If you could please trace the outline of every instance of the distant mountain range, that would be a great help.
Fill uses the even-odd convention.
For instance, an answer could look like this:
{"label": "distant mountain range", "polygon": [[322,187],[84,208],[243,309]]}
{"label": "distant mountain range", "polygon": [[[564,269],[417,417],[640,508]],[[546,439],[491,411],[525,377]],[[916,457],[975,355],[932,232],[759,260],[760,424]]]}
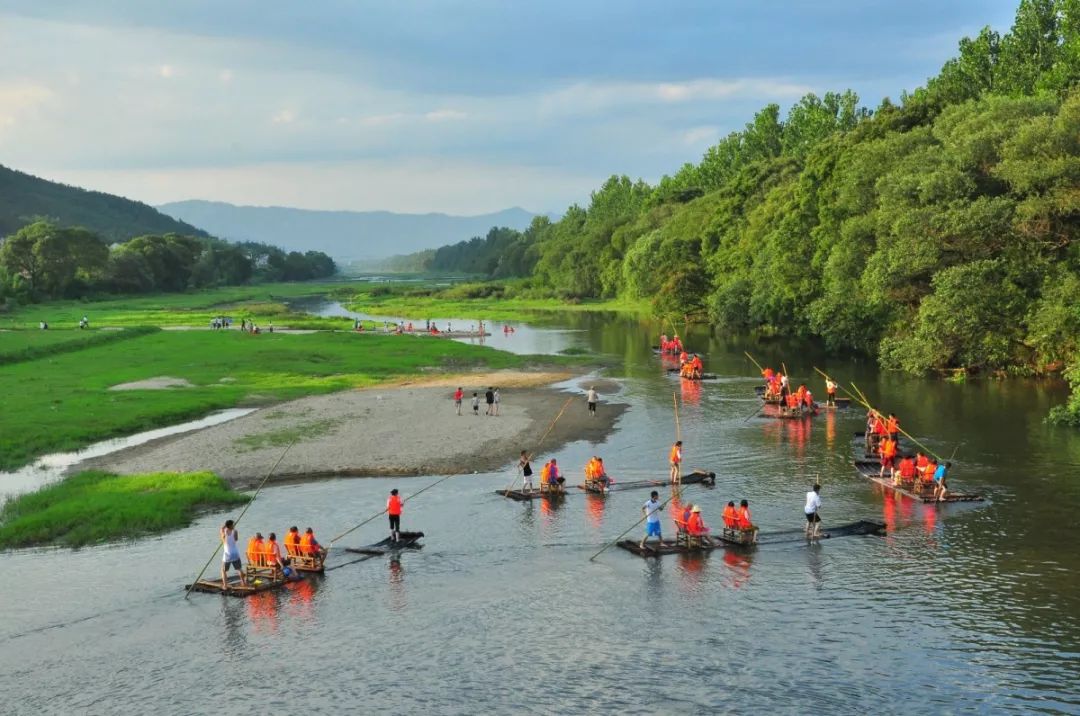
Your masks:
{"label": "distant mountain range", "polygon": [[290,250],[317,250],[325,252],[337,259],[377,259],[438,247],[485,234],[494,226],[503,226],[522,230],[528,227],[535,214],[517,207],[494,213],[471,216],[456,216],[439,213],[419,214],[401,214],[389,212],[320,211],[281,207],[236,206],[228,203],[192,200],[164,204],[156,208],[178,220],[194,224],[221,238],[234,241],[250,240],[268,243]]}
{"label": "distant mountain range", "polygon": [[87,190],[50,181],[0,165],[0,237],[12,234],[22,227],[40,218],[48,219],[63,226],[82,226],[95,232],[111,242],[121,242],[139,235],[173,233],[200,236],[207,235],[204,231],[165,215],[147,204],[100,192]]}

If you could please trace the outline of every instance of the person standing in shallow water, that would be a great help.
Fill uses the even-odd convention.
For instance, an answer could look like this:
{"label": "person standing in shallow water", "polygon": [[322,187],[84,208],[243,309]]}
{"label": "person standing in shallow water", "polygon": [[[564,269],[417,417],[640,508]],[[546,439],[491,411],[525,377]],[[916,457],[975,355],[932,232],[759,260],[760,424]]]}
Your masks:
{"label": "person standing in shallow water", "polygon": [[806,492],[806,504],[804,510],[807,522],[806,529],[806,536],[811,539],[818,537],[820,526],[820,518],[818,512],[821,505],[820,491],[821,487],[819,484],[815,484],[810,492]]}
{"label": "person standing in shallow water", "polygon": [[590,386],[586,394],[588,410],[590,417],[595,417],[598,398],[598,394],[594,386]]}
{"label": "person standing in shallow water", "polygon": [[530,459],[526,451],[522,449],[519,460],[518,467],[522,474],[523,480],[523,491],[528,492],[532,490],[532,479],[533,471],[530,463]]}

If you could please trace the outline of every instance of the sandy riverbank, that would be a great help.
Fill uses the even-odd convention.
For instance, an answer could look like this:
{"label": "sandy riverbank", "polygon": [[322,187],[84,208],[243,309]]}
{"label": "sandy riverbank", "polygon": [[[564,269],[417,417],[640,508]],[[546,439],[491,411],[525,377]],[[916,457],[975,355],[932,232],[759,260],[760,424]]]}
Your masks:
{"label": "sandy riverbank", "polygon": [[[603,441],[627,406],[604,397],[615,393],[613,381],[594,382],[603,397],[595,419],[588,415],[582,386],[575,385],[572,392],[553,389],[550,385],[573,377],[568,373],[501,372],[421,379],[394,385],[309,397],[267,407],[228,423],[135,447],[84,463],[79,469],[99,469],[123,473],[212,470],[234,486],[246,487],[259,482],[290,441],[296,439],[274,474],[277,481],[338,475],[363,476],[472,473],[495,470],[512,463],[521,449],[533,449],[569,397],[571,401],[544,443],[541,452],[575,440]],[[486,417],[483,393],[488,385],[500,386],[500,416]],[[460,417],[456,415],[451,395],[458,384],[467,392]],[[481,397],[480,417],[473,416],[469,402],[475,390]]]}

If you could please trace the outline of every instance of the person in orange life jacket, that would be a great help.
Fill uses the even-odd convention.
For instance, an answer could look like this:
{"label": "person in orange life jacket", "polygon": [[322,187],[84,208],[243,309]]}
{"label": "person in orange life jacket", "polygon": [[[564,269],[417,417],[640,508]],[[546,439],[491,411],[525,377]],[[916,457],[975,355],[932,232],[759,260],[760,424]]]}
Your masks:
{"label": "person in orange life jacket", "polygon": [[670,469],[670,481],[674,484],[678,484],[681,480],[682,446],[682,440],[677,440],[671,448],[669,455]]}
{"label": "person in orange life jacket", "polygon": [[272,567],[283,570],[286,566],[281,554],[280,547],[276,540],[276,533],[270,532],[264,546],[264,552],[266,565]]}
{"label": "person in orange life jacket", "polygon": [[734,501],[729,501],[723,511],[722,516],[724,526],[730,529],[736,529],[738,525],[738,513],[736,509]]}
{"label": "person in orange life jacket", "polygon": [[265,558],[264,546],[264,542],[262,534],[258,532],[247,542],[246,555],[250,566],[263,566]]}
{"label": "person in orange life jacket", "polygon": [[705,525],[701,516],[701,511],[700,506],[694,505],[691,511],[691,516],[687,523],[687,531],[690,536],[701,538],[702,542],[706,544],[711,544],[711,540],[708,536],[709,528]]}
{"label": "person in orange life jacket", "polygon": [[300,538],[299,546],[301,554],[311,557],[325,552],[316,539],[312,528],[308,527],[305,532]]}
{"label": "person in orange life jacket", "polygon": [[753,533],[753,541],[756,542],[757,536],[757,527],[753,524],[747,500],[743,499],[737,512],[736,519],[736,528],[742,531],[749,531]]}
{"label": "person in orange life jacket", "polygon": [[297,526],[291,526],[283,541],[288,556],[294,556],[300,554],[299,550],[300,536],[299,531]]}
{"label": "person in orange life jacket", "polygon": [[395,542],[399,541],[400,531],[400,523],[403,503],[398,494],[397,488],[391,490],[386,509],[388,514],[392,540]]}

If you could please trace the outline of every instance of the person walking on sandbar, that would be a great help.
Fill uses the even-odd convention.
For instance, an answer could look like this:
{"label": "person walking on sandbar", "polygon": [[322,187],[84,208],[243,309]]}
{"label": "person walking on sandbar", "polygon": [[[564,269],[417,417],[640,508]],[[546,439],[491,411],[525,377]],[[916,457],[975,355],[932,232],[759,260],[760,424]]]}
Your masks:
{"label": "person walking on sandbar", "polygon": [[595,417],[598,398],[598,394],[594,386],[590,386],[586,394],[586,400],[590,417]]}
{"label": "person walking on sandbar", "polygon": [[494,394],[494,388],[489,386],[485,394],[485,398],[486,406],[485,415],[489,416],[493,415],[493,406],[495,401]]}

